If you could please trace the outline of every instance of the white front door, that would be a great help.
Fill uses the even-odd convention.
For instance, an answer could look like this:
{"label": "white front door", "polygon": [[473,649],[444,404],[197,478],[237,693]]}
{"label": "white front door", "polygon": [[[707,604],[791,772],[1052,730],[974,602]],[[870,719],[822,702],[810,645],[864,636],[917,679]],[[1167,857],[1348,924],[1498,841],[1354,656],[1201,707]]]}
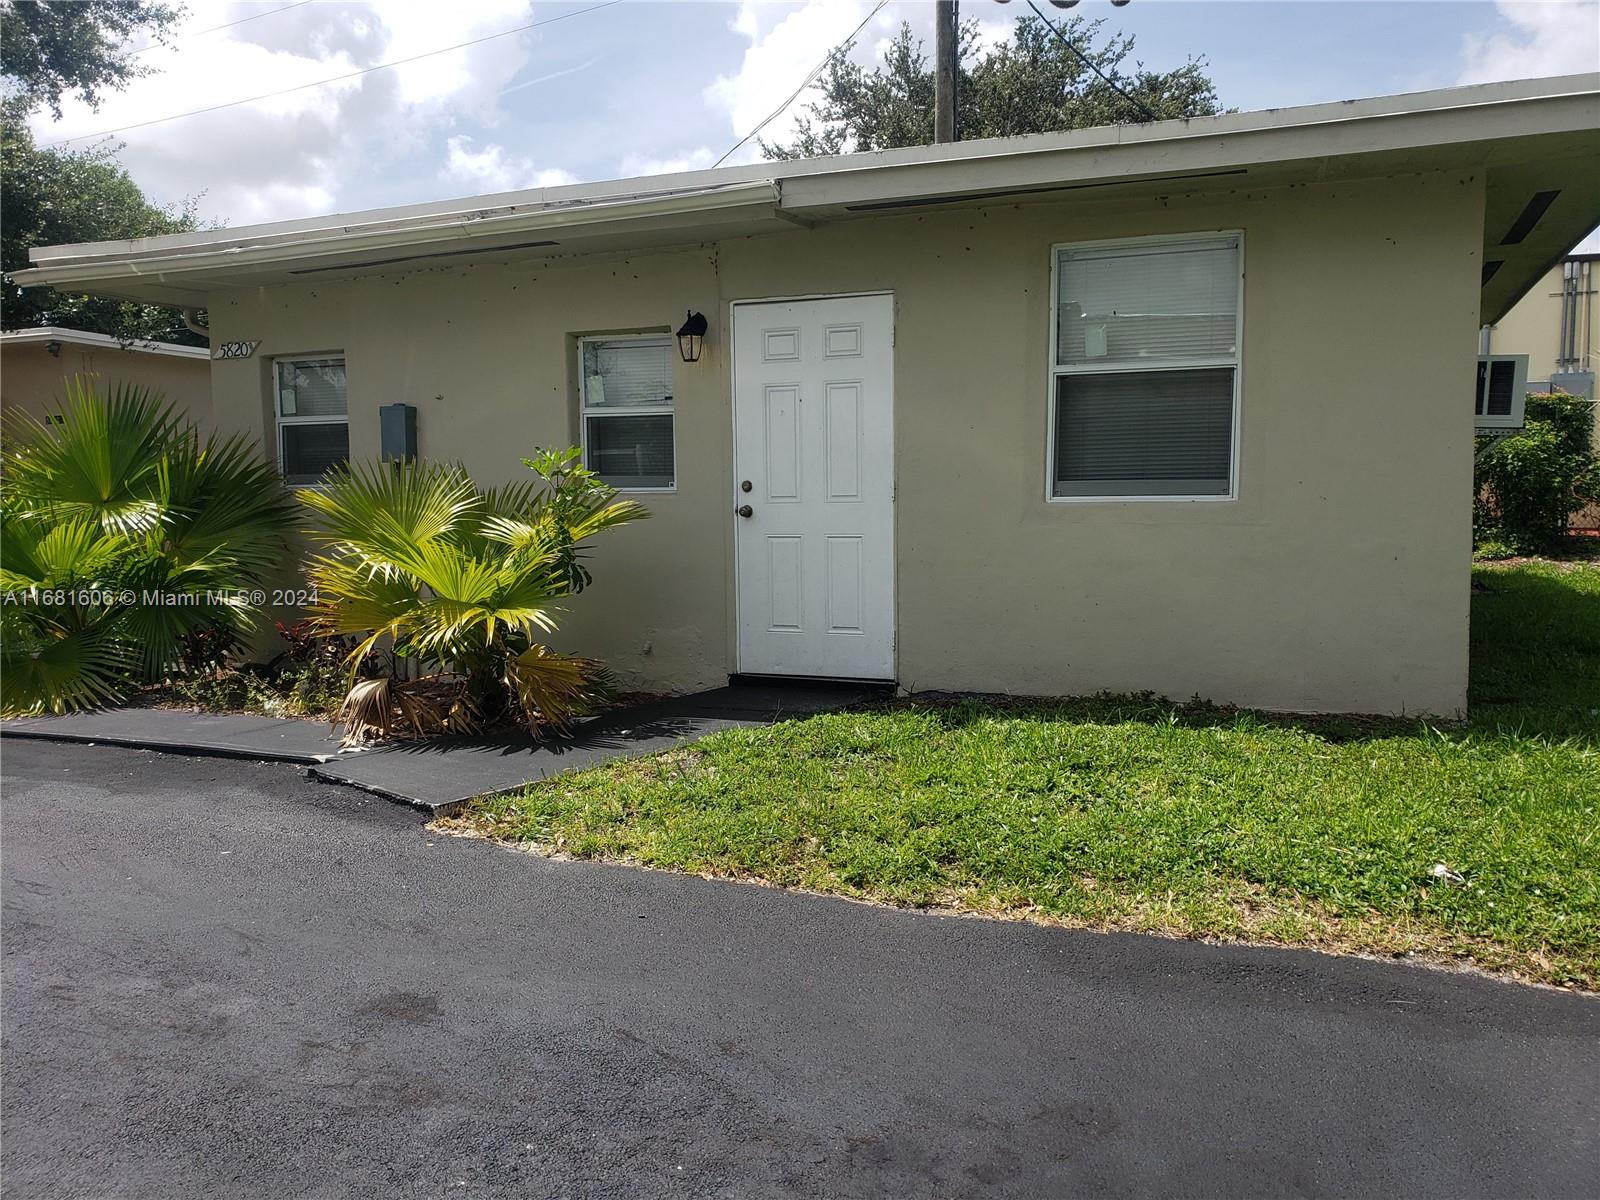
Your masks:
{"label": "white front door", "polygon": [[894,678],[893,419],[892,389],[893,297],[872,296],[735,304],[733,318],[738,668],[743,673],[888,680]]}

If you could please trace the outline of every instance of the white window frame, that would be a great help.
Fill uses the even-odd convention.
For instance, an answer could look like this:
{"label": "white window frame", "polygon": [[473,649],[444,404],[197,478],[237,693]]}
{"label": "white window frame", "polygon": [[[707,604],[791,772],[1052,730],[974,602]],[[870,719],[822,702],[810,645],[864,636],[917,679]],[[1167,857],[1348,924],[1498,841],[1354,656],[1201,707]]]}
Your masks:
{"label": "white window frame", "polygon": [[[1047,415],[1044,492],[1047,504],[1163,503],[1212,503],[1237,501],[1239,491],[1244,315],[1245,239],[1243,229],[1222,229],[1178,234],[1060,243],[1052,244],[1048,317],[1050,323],[1046,405]],[[1194,370],[1228,368],[1233,370],[1232,417],[1230,435],[1229,488],[1227,494],[1179,495],[1151,495],[1059,496],[1054,494],[1058,411],[1057,381],[1061,376]],[[1060,251],[1207,241],[1222,237],[1238,238],[1238,284],[1234,355],[1181,360],[1138,360],[1099,365],[1078,364],[1062,365],[1058,362],[1060,287]]]}
{"label": "white window frame", "polygon": [[[272,405],[276,421],[277,460],[279,475],[287,484],[288,474],[285,468],[285,450],[284,427],[292,425],[324,425],[343,424],[347,429],[347,446],[349,421],[348,366],[344,353],[323,353],[274,356],[271,360]],[[347,378],[346,411],[342,417],[331,417],[327,415],[304,416],[300,415],[286,416],[282,413],[281,379],[279,372],[280,364],[287,364],[335,361],[345,364]],[[294,483],[291,487],[321,487],[321,483]]]}
{"label": "white window frame", "polygon": [[[676,381],[673,357],[676,353],[676,345],[669,329],[653,332],[585,335],[578,338],[577,354],[580,442],[585,467],[592,470],[589,459],[588,420],[592,417],[655,415],[668,415],[672,422],[672,484],[665,486],[616,486],[617,492],[634,493],[675,493],[678,475],[677,458],[678,439],[675,413],[676,403]],[[672,395],[667,404],[589,406],[585,348],[592,343],[609,343],[663,339],[668,342],[669,374],[672,378]]]}

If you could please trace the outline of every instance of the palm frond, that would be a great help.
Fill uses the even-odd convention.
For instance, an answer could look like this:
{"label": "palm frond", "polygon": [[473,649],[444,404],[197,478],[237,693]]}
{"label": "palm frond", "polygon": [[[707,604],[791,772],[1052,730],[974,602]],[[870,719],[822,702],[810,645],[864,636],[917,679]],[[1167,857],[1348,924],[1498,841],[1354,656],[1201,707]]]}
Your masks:
{"label": "palm frond", "polygon": [[272,470],[243,438],[200,438],[154,391],[122,385],[101,394],[87,376],[70,379],[54,422],[27,417],[6,424],[0,494],[0,578],[7,592],[70,589],[71,603],[9,606],[6,620],[7,710],[55,711],[114,701],[132,676],[155,677],[178,658],[182,644],[198,633],[211,633],[223,646],[236,645],[255,619],[257,607],[243,599],[284,556],[282,538],[292,525],[293,510]]}
{"label": "palm frond", "polygon": [[126,542],[101,533],[93,522],[81,519],[53,522],[40,517],[13,512],[0,513],[0,591],[19,592],[34,588],[50,588],[93,583],[115,563]]}
{"label": "palm frond", "polygon": [[352,685],[332,720],[334,726],[344,726],[343,742],[349,746],[371,741],[385,740],[393,736],[397,723],[393,693],[394,681],[388,676],[359,680]]}
{"label": "palm frond", "polygon": [[14,439],[5,450],[6,485],[26,509],[57,518],[92,520],[112,532],[131,533],[154,529],[161,520],[158,477],[164,449],[179,424],[175,409],[149,389],[120,384],[104,397],[97,392],[91,376],[73,376],[66,381],[64,398],[58,403],[52,422],[25,415],[10,432]]}
{"label": "palm frond", "polygon": [[471,701],[466,680],[459,676],[427,676],[411,681],[385,676],[357,681],[350,689],[332,721],[344,727],[343,743],[349,745],[441,734],[471,734],[482,728],[479,713]]}
{"label": "palm frond", "polygon": [[566,733],[577,719],[590,713],[614,695],[614,685],[608,672],[592,659],[558,654],[542,645],[535,644],[508,663],[508,672],[529,729],[536,734],[547,728]]}
{"label": "palm frond", "polygon": [[[321,597],[312,614],[322,630],[365,636],[349,659],[352,667],[380,640],[391,637],[397,655],[447,664],[469,675],[487,710],[496,712],[518,700],[533,726],[561,726],[604,692],[599,665],[532,649],[538,637],[555,630],[559,599],[582,590],[590,578],[578,561],[580,545],[598,534],[648,514],[580,467],[577,450],[544,453],[528,463],[542,479],[479,492],[460,467],[443,465],[359,466],[331,474],[320,488],[299,492],[299,499],[317,514],[319,527],[311,534],[327,548],[308,565],[308,578]],[[386,694],[392,728],[409,721],[397,683]],[[352,705],[376,704],[376,686],[352,693]]]}
{"label": "palm frond", "polygon": [[127,643],[117,636],[114,613],[101,613],[93,622],[69,630],[30,628],[25,614],[8,606],[0,643],[0,714],[8,717],[65,712],[114,704],[123,700],[134,658]]}
{"label": "palm frond", "polygon": [[320,516],[319,527],[306,531],[316,540],[382,568],[389,568],[422,545],[438,540],[480,506],[481,499],[469,478],[459,466],[413,462],[400,465],[359,464],[329,473],[320,488],[299,490],[297,499]]}
{"label": "palm frond", "polygon": [[192,431],[185,431],[163,457],[159,478],[163,518],[161,535],[175,564],[201,568],[220,585],[237,584],[241,575],[269,570],[284,559],[284,539],[293,527],[298,512],[275,469],[261,457],[257,447],[245,437],[212,435],[202,442]]}

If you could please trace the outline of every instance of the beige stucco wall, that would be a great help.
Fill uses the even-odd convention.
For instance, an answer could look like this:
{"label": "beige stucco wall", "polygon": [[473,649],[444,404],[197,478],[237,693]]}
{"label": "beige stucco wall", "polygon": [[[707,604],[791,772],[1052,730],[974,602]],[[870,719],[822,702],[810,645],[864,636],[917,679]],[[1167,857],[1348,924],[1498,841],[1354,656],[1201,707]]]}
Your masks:
{"label": "beige stucco wall", "polygon": [[[1527,354],[1529,358],[1529,380],[1547,380],[1558,368],[1563,267],[1558,265],[1540,279],[1539,283],[1499,321],[1490,327],[1488,352],[1496,354]],[[1576,350],[1583,362],[1579,369],[1600,373],[1600,304],[1592,293],[1580,298]],[[1589,263],[1587,274],[1589,288],[1600,286],[1600,263]]]}
{"label": "beige stucco wall", "polygon": [[[416,403],[423,455],[461,461],[483,482],[515,477],[533,446],[576,440],[572,334],[671,327],[692,306],[713,320],[704,359],[676,367],[678,490],[645,498],[655,518],[615,534],[595,555],[596,586],[576,601],[562,638],[646,685],[683,688],[719,683],[734,667],[730,376],[724,334],[733,300],[890,289],[897,298],[896,401],[898,676],[902,686],[1059,694],[1140,689],[1283,709],[1452,712],[1465,706],[1470,542],[1471,428],[1460,398],[1470,393],[1476,340],[1483,188],[1478,180],[1436,175],[1271,191],[1105,203],[1047,203],[877,218],[666,253],[435,271],[238,293],[214,302],[209,317],[219,339],[262,340],[255,360],[213,364],[218,424],[260,432],[270,426],[270,357],[342,350],[348,359],[353,455],[376,455],[379,404]],[[1053,243],[1224,228],[1244,230],[1246,275],[1238,499],[1233,502],[1053,504],[1044,500],[1050,254]]]}
{"label": "beige stucco wall", "polygon": [[78,374],[97,376],[103,384],[113,386],[120,383],[156,389],[193,420],[202,431],[212,428],[211,378],[210,363],[204,358],[186,358],[131,349],[62,345],[59,357],[50,355],[43,344],[0,344],[0,407],[15,408],[40,416],[63,395],[65,378]]}

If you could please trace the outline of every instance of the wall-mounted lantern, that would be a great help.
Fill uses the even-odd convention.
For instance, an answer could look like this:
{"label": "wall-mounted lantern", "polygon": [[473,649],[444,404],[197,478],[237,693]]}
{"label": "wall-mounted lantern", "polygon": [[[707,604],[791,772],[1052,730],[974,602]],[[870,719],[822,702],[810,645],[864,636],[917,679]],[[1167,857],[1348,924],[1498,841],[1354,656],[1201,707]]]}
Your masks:
{"label": "wall-mounted lantern", "polygon": [[62,343],[58,340],[52,340],[46,343],[46,351],[53,357],[59,358],[62,350]]}
{"label": "wall-mounted lantern", "polygon": [[676,335],[682,360],[686,363],[693,363],[698,361],[701,355],[705,335],[708,329],[708,320],[703,314],[690,310],[685,323],[677,330]]}

